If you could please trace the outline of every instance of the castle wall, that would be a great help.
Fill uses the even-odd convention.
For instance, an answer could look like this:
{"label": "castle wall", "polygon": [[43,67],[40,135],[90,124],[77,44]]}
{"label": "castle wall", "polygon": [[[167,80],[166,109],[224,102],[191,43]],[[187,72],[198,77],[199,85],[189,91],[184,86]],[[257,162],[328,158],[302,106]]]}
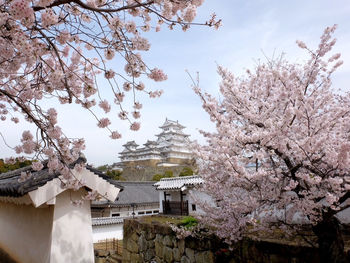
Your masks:
{"label": "castle wall", "polygon": [[122,177],[126,179],[128,181],[151,181],[154,175],[157,174],[164,174],[165,170],[166,171],[172,170],[174,177],[178,176],[185,166],[186,167],[190,167],[194,170],[193,166],[191,165],[178,165],[180,166],[166,167],[158,167],[154,166],[150,167],[145,167],[141,169],[137,169],[134,167],[125,167],[123,170]]}
{"label": "castle wall", "polygon": [[160,160],[151,159],[149,160],[145,160],[133,161],[123,162],[123,166],[128,167],[147,166],[145,167],[154,167],[158,166],[156,165],[162,161]]}

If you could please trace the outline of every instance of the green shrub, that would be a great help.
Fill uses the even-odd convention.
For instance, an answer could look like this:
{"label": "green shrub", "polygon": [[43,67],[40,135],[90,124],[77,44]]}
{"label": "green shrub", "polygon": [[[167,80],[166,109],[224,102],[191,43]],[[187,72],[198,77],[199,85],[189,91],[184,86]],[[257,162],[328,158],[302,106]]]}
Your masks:
{"label": "green shrub", "polygon": [[174,177],[173,174],[174,173],[170,170],[168,170],[163,173],[165,174],[156,174],[152,177],[152,181],[159,181],[163,178],[169,178]]}
{"label": "green shrub", "polygon": [[118,170],[107,170],[106,173],[106,175],[115,180],[119,180],[124,181],[125,179],[120,175],[122,175],[122,171]]}
{"label": "green shrub", "polygon": [[186,228],[190,228],[196,226],[198,224],[199,220],[191,216],[186,216],[188,217],[183,218],[181,222],[180,221],[179,226],[182,226]]}
{"label": "green shrub", "polygon": [[180,173],[179,175],[180,177],[183,176],[190,176],[194,174],[193,170],[189,167],[184,167]]}
{"label": "green shrub", "polygon": [[173,171],[169,170],[165,171],[163,176],[164,178],[168,178],[173,177]]}
{"label": "green shrub", "polygon": [[156,174],[152,177],[152,181],[161,181],[159,180],[164,177],[163,176],[162,174]]}
{"label": "green shrub", "polygon": [[4,160],[2,159],[0,159],[0,173],[4,173],[21,168],[28,166],[32,164],[32,162],[31,160],[19,161],[19,160],[17,157],[14,164],[5,164]]}

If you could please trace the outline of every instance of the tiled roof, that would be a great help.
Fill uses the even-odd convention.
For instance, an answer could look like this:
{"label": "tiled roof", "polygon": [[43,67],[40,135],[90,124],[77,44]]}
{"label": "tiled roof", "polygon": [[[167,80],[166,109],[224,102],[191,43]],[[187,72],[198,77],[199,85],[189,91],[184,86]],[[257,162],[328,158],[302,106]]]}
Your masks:
{"label": "tiled roof", "polygon": [[[48,168],[46,166],[47,162],[43,162],[44,169],[37,171],[32,170],[31,166],[24,167],[16,170],[5,173],[0,174],[0,196],[15,197],[19,197],[23,196],[28,193],[39,188],[60,175],[59,173],[50,173]],[[112,183],[118,187],[118,188],[122,188],[111,180],[110,178],[98,170],[88,165],[87,164],[86,168],[100,177],[107,181]],[[21,172],[31,172],[32,176],[31,178],[23,182],[18,181],[21,175]],[[80,158],[70,166],[73,168],[76,163],[86,162],[85,158],[80,157]]]}
{"label": "tiled roof", "polygon": [[124,218],[116,217],[99,217],[97,218],[92,218],[92,226],[108,225],[115,224],[122,224],[124,220]]}
{"label": "tiled roof", "polygon": [[203,183],[203,179],[199,176],[198,175],[195,175],[191,176],[178,177],[168,178],[163,178],[158,182],[154,184],[157,190],[179,190],[184,187],[187,186],[193,186],[198,185]]}
{"label": "tiled roof", "polygon": [[105,207],[106,205],[115,206],[128,206],[132,204],[136,204],[136,205],[140,204],[157,203],[159,202],[159,194],[153,186],[154,182],[134,182],[112,181],[111,183],[122,187],[123,191],[118,194],[118,198],[115,202],[103,201],[92,201],[92,207]]}
{"label": "tiled roof", "polygon": [[178,123],[180,122],[176,121],[170,120],[166,118],[166,119],[162,126],[160,126],[160,128],[164,128],[168,126],[175,125],[173,126],[178,126],[180,128],[186,128],[182,125]]}

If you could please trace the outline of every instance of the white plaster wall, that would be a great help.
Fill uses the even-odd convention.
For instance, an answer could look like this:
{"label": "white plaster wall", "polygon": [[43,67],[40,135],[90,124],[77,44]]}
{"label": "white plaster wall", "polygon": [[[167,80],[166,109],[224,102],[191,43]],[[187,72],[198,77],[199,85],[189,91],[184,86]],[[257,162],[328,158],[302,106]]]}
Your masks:
{"label": "white plaster wall", "polygon": [[[189,203],[189,214],[191,215],[195,215],[204,214],[204,211],[200,208],[200,204],[204,205],[215,206],[215,203],[211,197],[207,194],[203,192],[199,191],[195,189],[193,189],[189,191],[189,195],[188,193],[187,196]],[[196,204],[196,211],[193,211],[192,208],[192,204]]]}
{"label": "white plaster wall", "polygon": [[164,195],[164,191],[159,191],[159,201],[160,199],[159,205],[159,209],[160,213],[163,213],[163,207]]}
{"label": "white plaster wall", "polygon": [[[153,211],[156,210],[160,211],[159,210],[159,203],[155,203],[157,204],[143,205],[136,205],[134,208],[135,217],[136,216],[149,215],[154,214]],[[120,214],[118,217],[131,217],[133,212],[133,208],[129,206],[125,206],[127,207],[119,207],[111,208],[109,212],[109,216],[112,217],[117,217],[112,214]],[[140,212],[144,212],[144,214],[140,215],[138,213]],[[152,212],[152,213],[145,214],[147,213],[145,212]]]}
{"label": "white plaster wall", "polygon": [[44,208],[35,208],[31,205],[18,205],[10,203],[6,203],[0,202],[0,247],[10,255],[14,259],[22,263],[45,263],[49,262],[50,252],[51,234],[54,206],[47,206]]}
{"label": "white plaster wall", "polygon": [[[170,191],[167,193],[170,193],[170,197],[169,200],[172,201],[180,201],[181,199],[180,195],[180,191]],[[167,195],[167,201],[168,199],[169,195],[168,197]]]}
{"label": "white plaster wall", "polygon": [[78,191],[67,190],[56,197],[56,203],[54,211],[54,220],[52,230],[51,258],[50,263],[93,263],[94,261],[91,215],[90,206],[90,201],[84,201],[81,206],[76,206],[70,203],[73,200],[81,200],[81,197],[86,194],[85,190],[81,189]]}
{"label": "white plaster wall", "polygon": [[104,225],[98,226],[93,226],[92,228],[93,238],[93,242],[95,243],[99,241],[102,241],[106,239],[110,239],[113,238],[121,240],[123,239],[123,224],[121,223],[119,224]]}

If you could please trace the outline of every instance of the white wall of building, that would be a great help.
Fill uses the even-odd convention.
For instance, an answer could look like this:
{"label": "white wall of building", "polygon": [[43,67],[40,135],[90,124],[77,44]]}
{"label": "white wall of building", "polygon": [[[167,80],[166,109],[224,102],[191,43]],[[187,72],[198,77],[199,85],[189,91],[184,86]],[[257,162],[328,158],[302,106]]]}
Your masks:
{"label": "white wall of building", "polygon": [[121,240],[123,239],[123,223],[119,223],[121,224],[102,225],[98,226],[93,226],[92,228],[93,238],[93,242],[96,243],[99,241],[102,241],[106,239],[110,239],[113,238]]}
{"label": "white wall of building", "polygon": [[[183,191],[184,196],[183,197],[183,201],[188,201],[188,203],[189,215],[193,215],[193,216],[197,215],[202,214],[204,213],[202,209],[200,208],[199,203],[204,202],[202,203],[207,203],[210,205],[215,205],[215,204],[211,197],[208,195],[204,193],[197,190],[192,189]],[[167,195],[165,200],[174,201],[179,201],[181,200],[180,195],[180,191],[166,191]],[[163,213],[163,208],[162,204],[164,200],[164,191],[159,191],[160,209],[160,213]]]}
{"label": "white wall of building", "polygon": [[[206,205],[206,204],[210,206],[215,206],[215,203],[211,197],[207,194],[198,190],[192,189],[193,190],[189,190],[188,198],[189,204],[189,214],[191,215],[195,215],[204,214],[204,212],[201,208],[201,205]],[[195,206],[195,210],[193,210],[193,206],[192,208],[193,203]]]}
{"label": "white wall of building", "polygon": [[135,216],[150,215],[159,213],[159,203],[154,203],[156,204],[142,205],[135,205],[134,209],[130,206],[120,207],[115,207],[110,209],[110,217],[132,217],[133,215],[133,211]]}
{"label": "white wall of building", "polygon": [[51,233],[53,217],[53,206],[47,206],[44,208],[35,208],[31,205],[16,205],[18,204],[0,202],[0,247],[10,255],[15,260],[22,263],[33,263],[38,262],[45,263],[50,262],[51,237]]}
{"label": "white wall of building", "polygon": [[38,208],[31,205],[19,205],[11,203],[0,202],[0,247],[10,255],[14,259],[22,263],[63,263],[94,263],[94,258],[92,236],[90,201],[86,201],[80,206],[75,206],[71,204],[71,200],[79,200],[87,192],[82,189],[76,192],[69,190],[65,191],[56,196],[56,201],[54,205],[44,205]]}
{"label": "white wall of building", "polygon": [[92,238],[92,227],[91,218],[90,201],[84,201],[82,205],[77,206],[72,204],[71,201],[78,200],[87,193],[83,188],[78,191],[67,190],[56,197],[56,202],[54,210],[54,215],[52,229],[52,237],[51,250],[50,263],[94,263],[94,254]]}

